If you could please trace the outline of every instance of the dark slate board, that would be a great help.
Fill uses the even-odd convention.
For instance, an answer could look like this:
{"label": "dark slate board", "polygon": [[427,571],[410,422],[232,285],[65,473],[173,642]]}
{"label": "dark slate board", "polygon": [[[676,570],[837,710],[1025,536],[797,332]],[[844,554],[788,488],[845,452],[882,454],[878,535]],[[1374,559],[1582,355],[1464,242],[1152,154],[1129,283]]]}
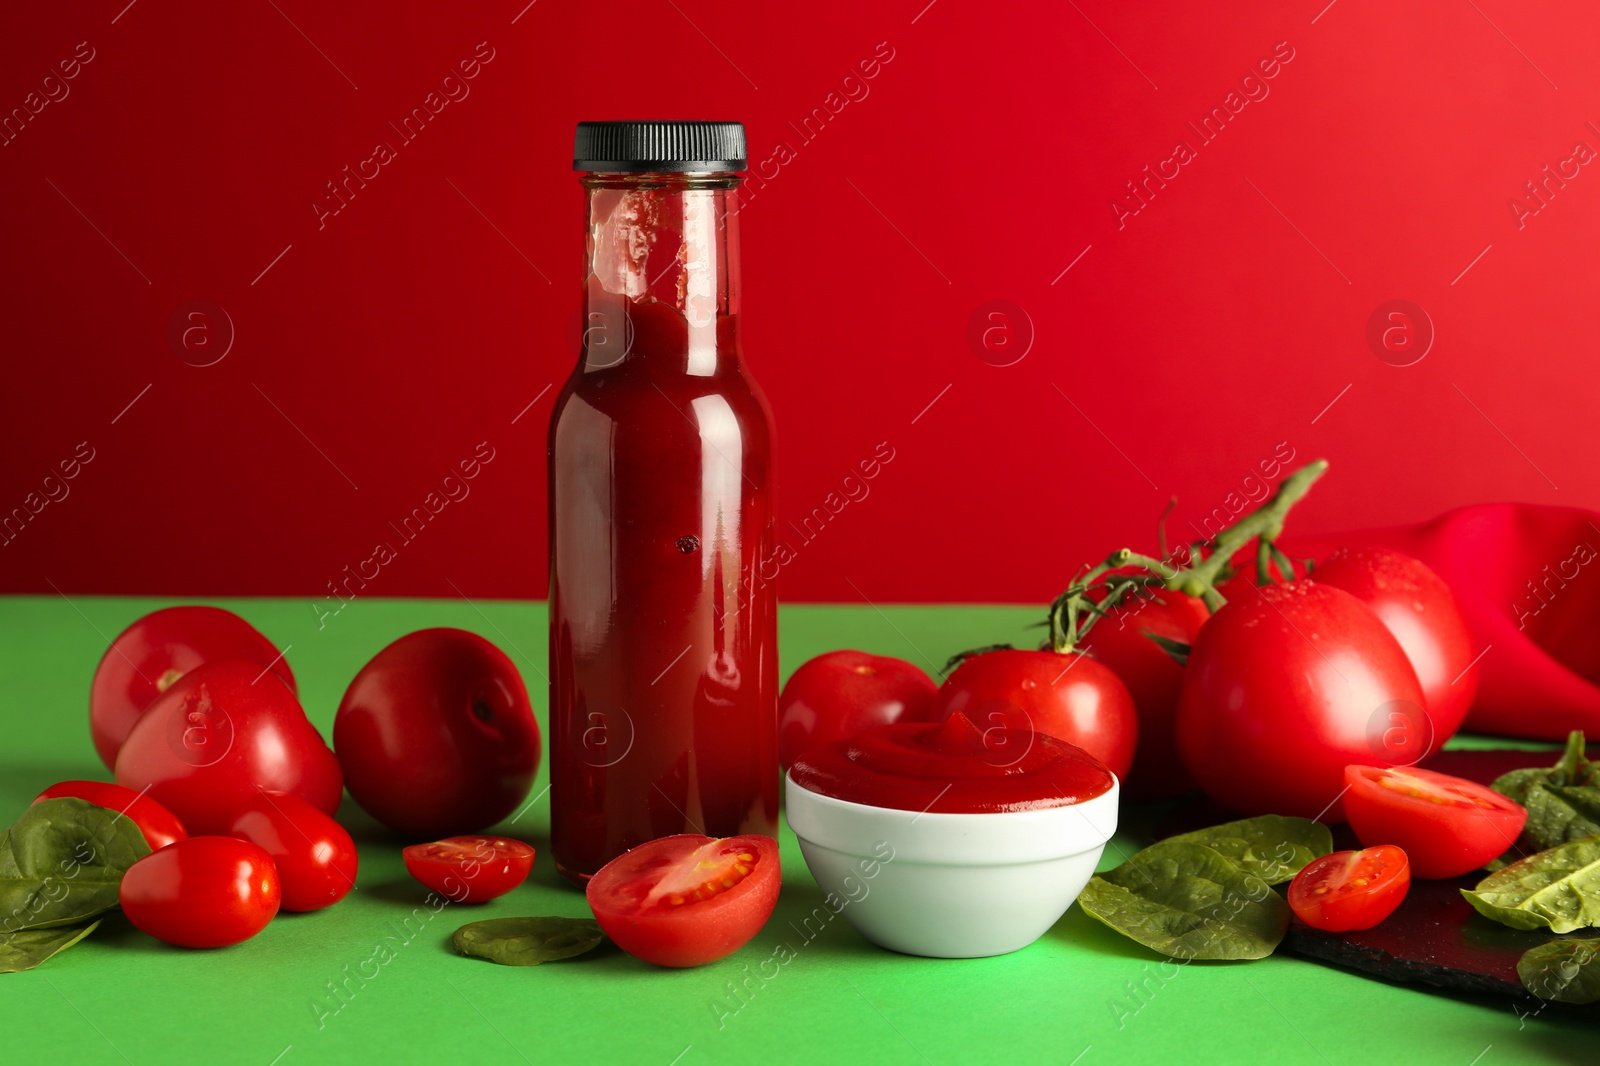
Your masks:
{"label": "dark slate board", "polygon": [[[1450,880],[1415,880],[1401,906],[1385,921],[1372,930],[1332,933],[1316,930],[1294,919],[1283,946],[1299,955],[1402,983],[1509,998],[1517,1012],[1524,1015],[1548,1009],[1600,1018],[1600,1004],[1578,1006],[1541,1001],[1524,990],[1515,969],[1525,951],[1554,938],[1552,934],[1515,930],[1481,916],[1461,897],[1460,889],[1473,887],[1484,874],[1477,873]],[[1496,750],[1444,752],[1424,764],[1427,768],[1487,784],[1512,768],[1553,765],[1559,753]],[[1230,815],[1203,802],[1186,802],[1155,821],[1151,839],[1227,821]],[[1345,826],[1334,827],[1335,846],[1340,849],[1361,847]],[[1584,930],[1570,936],[1600,935],[1600,930]],[[1590,759],[1600,758],[1600,749],[1590,747]]]}

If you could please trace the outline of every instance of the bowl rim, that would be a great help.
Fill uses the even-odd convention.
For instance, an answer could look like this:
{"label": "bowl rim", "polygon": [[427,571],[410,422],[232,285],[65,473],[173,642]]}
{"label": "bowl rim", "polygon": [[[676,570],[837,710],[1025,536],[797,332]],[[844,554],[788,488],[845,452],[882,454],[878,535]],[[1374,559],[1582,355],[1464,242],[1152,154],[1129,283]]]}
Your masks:
{"label": "bowl rim", "polygon": [[807,789],[785,774],[785,817],[800,842],[864,858],[880,855],[884,842],[893,848],[896,861],[935,865],[1008,865],[1053,860],[1104,847],[1116,831],[1121,782],[1114,777],[1112,787],[1100,795],[1081,802],[1020,811],[975,813],[923,812],[853,802]]}

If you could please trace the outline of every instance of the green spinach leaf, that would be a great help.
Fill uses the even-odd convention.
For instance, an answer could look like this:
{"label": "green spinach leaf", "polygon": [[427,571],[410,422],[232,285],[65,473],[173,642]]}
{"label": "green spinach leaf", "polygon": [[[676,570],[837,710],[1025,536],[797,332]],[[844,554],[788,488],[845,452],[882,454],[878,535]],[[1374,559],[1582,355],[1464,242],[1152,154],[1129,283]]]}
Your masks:
{"label": "green spinach leaf", "polygon": [[1523,832],[1541,848],[1550,848],[1600,833],[1600,787],[1577,785],[1562,786],[1535,781],[1527,790],[1525,804],[1529,815]]}
{"label": "green spinach leaf", "polygon": [[1526,951],[1516,968],[1524,987],[1541,999],[1578,1004],[1600,1002],[1600,939],[1560,938]]}
{"label": "green spinach leaf", "polygon": [[150,853],[149,845],[133,820],[78,798],[61,797],[34,804],[0,835],[0,934],[77,924],[116,907],[121,876],[134,862]]}
{"label": "green spinach leaf", "polygon": [[1574,731],[1569,734],[1567,746],[1558,762],[1550,768],[1536,767],[1514,770],[1502,775],[1493,782],[1491,787],[1526,806],[1530,788],[1536,784],[1563,786],[1600,786],[1600,763],[1592,763],[1587,759],[1584,734],[1580,731]]}
{"label": "green spinach leaf", "polygon": [[0,973],[19,972],[33,968],[88,936],[100,923],[99,918],[83,924],[53,927],[46,929],[31,929],[8,933],[0,932]]}
{"label": "green spinach leaf", "polygon": [[1331,853],[1333,849],[1332,835],[1327,826],[1308,819],[1265,814],[1167,838],[1165,842],[1178,842],[1199,844],[1213,849],[1248,873],[1274,884],[1288,881],[1313,859]]}
{"label": "green spinach leaf", "polygon": [[1528,930],[1547,928],[1556,933],[1564,933],[1600,923],[1600,835],[1567,843],[1535,854],[1492,873],[1471,890],[1461,889],[1463,896],[1481,914],[1514,928]]}
{"label": "green spinach leaf", "polygon": [[1197,843],[1169,840],[1146,848],[1115,869],[1091,879],[1078,900],[1085,913],[1157,952],[1179,959],[1233,960],[1262,958],[1272,953],[1286,932],[1290,916],[1288,904],[1263,880],[1212,849]]}
{"label": "green spinach leaf", "polygon": [[453,934],[452,943],[458,952],[504,965],[529,966],[570,958],[592,950],[605,939],[596,921],[543,915],[539,917],[516,917],[484,920],[462,926]]}

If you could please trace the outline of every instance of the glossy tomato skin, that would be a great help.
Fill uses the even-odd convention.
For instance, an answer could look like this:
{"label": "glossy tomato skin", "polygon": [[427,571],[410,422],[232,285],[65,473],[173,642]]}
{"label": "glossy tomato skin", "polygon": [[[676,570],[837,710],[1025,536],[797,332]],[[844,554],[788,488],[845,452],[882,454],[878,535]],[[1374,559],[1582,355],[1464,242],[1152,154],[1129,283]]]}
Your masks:
{"label": "glossy tomato skin", "polygon": [[590,878],[585,895],[602,930],[623,950],[641,960],[663,967],[692,967],[719,960],[739,949],[761,930],[774,909],[782,882],[777,842],[772,838],[756,834],[717,839],[695,834],[682,834],[651,840],[614,859]]}
{"label": "glossy tomato skin", "polygon": [[206,664],[187,674],[164,693],[135,726],[117,757],[117,783],[147,793],[179,817],[192,834],[225,834],[237,813],[255,804],[260,791],[291,792],[329,815],[336,810],[343,790],[338,762],[306,717],[296,697],[276,676],[251,663],[232,661]]}
{"label": "glossy tomato skin", "polygon": [[1391,742],[1388,724],[1397,709],[1420,709],[1422,692],[1403,650],[1375,615],[1347,592],[1307,580],[1263,587],[1253,601],[1230,601],[1201,628],[1191,651],[1177,718],[1178,744],[1186,765],[1209,796],[1237,813],[1294,815],[1334,822],[1344,820],[1339,801],[1346,765],[1414,762],[1427,752],[1418,734]]}
{"label": "glossy tomato skin", "polygon": [[479,831],[510,815],[528,794],[539,764],[542,741],[525,685],[512,660],[476,633],[437,627],[405,635],[379,652],[353,679],[340,705],[332,734],[350,794],[373,817],[404,834],[426,838]]}
{"label": "glossy tomato skin", "polygon": [[1314,928],[1334,932],[1369,929],[1386,919],[1403,901],[1409,889],[1411,874],[1407,855],[1400,847],[1380,846],[1360,851],[1336,852],[1313,860],[1294,877],[1287,892],[1287,899],[1297,918]]}
{"label": "glossy tomato skin", "polygon": [[[1314,580],[1349,592],[1373,611],[1396,638],[1418,675],[1436,749],[1459,730],[1477,693],[1479,684],[1477,658],[1481,648],[1475,647],[1465,619],[1448,585],[1421,561],[1382,547],[1337,550],[1315,568]],[[1417,870],[1416,856],[1411,856],[1413,872]]]}
{"label": "glossy tomato skin", "polygon": [[188,837],[187,829],[178,818],[149,795],[112,783],[71,779],[52,785],[37,796],[32,803],[59,797],[77,797],[97,806],[122,813],[139,827],[152,851]]}
{"label": "glossy tomato skin", "polygon": [[265,850],[250,842],[222,836],[201,836],[179,841],[136,862],[124,875],[118,892],[121,909],[136,928],[167,943],[182,947],[203,948],[222,947],[246,940],[262,930],[279,911],[282,890],[274,864]]}
{"label": "glossy tomato skin", "polygon": [[295,693],[295,676],[277,647],[242,618],[226,610],[208,606],[181,606],[158,610],[135,621],[114,640],[97,667],[91,687],[90,702],[91,734],[98,754],[108,768],[114,768],[118,751],[140,716],[183,675],[208,662],[238,660],[256,664],[257,670],[269,669]]}
{"label": "glossy tomato skin", "polygon": [[929,721],[937,686],[919,667],[900,659],[852,650],[837,650],[820,655],[801,665],[786,682],[779,697],[779,747],[781,767],[786,770],[810,747],[849,738],[872,726],[905,721]]}
{"label": "glossy tomato skin", "polygon": [[1128,773],[1139,738],[1139,719],[1129,690],[1109,667],[1084,654],[1004,649],[982,653],[965,660],[949,675],[936,696],[933,717],[940,722],[959,710],[981,729],[1006,728],[1033,730],[1078,746],[1097,758],[1120,779]]}
{"label": "glossy tomato skin", "polygon": [[1396,844],[1408,854],[1413,875],[1426,879],[1449,878],[1477,870],[1514,846],[1528,818],[1526,809],[1508,797],[1476,782],[1414,767],[1389,769],[1352,765],[1345,770],[1344,809],[1352,830],[1364,845]]}
{"label": "glossy tomato skin", "polygon": [[294,912],[314,911],[338,902],[354,887],[358,868],[358,853],[350,834],[331,816],[292,794],[261,792],[253,805],[238,813],[226,834],[258,845],[272,857],[281,884],[282,910]]}
{"label": "glossy tomato skin", "polygon": [[501,896],[522,884],[530,873],[535,857],[535,849],[523,842],[504,837],[467,835],[406,847],[403,851],[403,859],[408,870],[420,883],[457,903],[481,903]]}
{"label": "glossy tomato skin", "polygon": [[1200,599],[1169,590],[1158,590],[1153,599],[1140,599],[1115,608],[1109,615],[1096,621],[1080,643],[1081,649],[1111,669],[1127,687],[1138,713],[1138,745],[1127,777],[1127,796],[1135,800],[1154,800],[1180,795],[1198,787],[1180,757],[1176,741],[1175,722],[1185,669],[1145,633],[1190,645],[1211,614]]}

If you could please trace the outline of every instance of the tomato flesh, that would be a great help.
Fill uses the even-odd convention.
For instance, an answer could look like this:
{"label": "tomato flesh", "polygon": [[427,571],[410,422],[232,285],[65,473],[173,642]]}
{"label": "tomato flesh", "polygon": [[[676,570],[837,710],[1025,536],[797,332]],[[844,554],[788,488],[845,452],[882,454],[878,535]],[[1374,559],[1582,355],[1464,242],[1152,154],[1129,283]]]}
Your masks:
{"label": "tomato flesh", "polygon": [[281,886],[276,867],[267,852],[253,843],[228,837],[204,836],[181,840],[137,861],[123,876],[119,889],[119,902],[124,913],[136,928],[171,945],[196,948],[221,947],[244,941],[262,930],[278,912],[281,901]]}
{"label": "tomato flesh", "polygon": [[457,903],[481,903],[501,896],[523,883],[531,872],[536,849],[521,841],[495,836],[457,836],[429,843],[413,845],[402,850],[407,871],[422,884]]}
{"label": "tomato flesh", "polygon": [[316,910],[340,901],[354,886],[358,867],[357,850],[349,833],[329,815],[294,795],[262,792],[257,803],[241,812],[230,826],[228,835],[255,843],[271,855],[280,877],[283,910],[299,912]]}
{"label": "tomato flesh", "polygon": [[1344,810],[1354,833],[1364,845],[1393,844],[1405,849],[1415,876],[1428,879],[1455,877],[1477,869],[1513,847],[1526,822],[1527,811],[1517,802],[1476,782],[1419,768],[1385,768],[1354,765],[1345,769]]}
{"label": "tomato flesh", "polygon": [[1382,845],[1359,851],[1341,851],[1313,860],[1291,882],[1287,895],[1290,906],[1300,920],[1315,928],[1333,932],[1370,929],[1394,912],[1406,896],[1411,880],[1410,866],[1405,850],[1391,845]]}
{"label": "tomato flesh", "polygon": [[44,790],[32,803],[59,797],[76,797],[103,808],[116,811],[131,819],[140,829],[152,851],[159,850],[167,845],[187,838],[188,834],[182,822],[161,804],[147,794],[108,782],[74,780],[57,783]]}
{"label": "tomato flesh", "polygon": [[619,856],[596,873],[587,886],[586,895],[600,928],[623,950],[644,961],[666,967],[692,967],[721,959],[742,947],[764,926],[776,903],[782,879],[777,844],[772,838],[755,834],[718,839],[696,834],[683,834],[653,840]]}

